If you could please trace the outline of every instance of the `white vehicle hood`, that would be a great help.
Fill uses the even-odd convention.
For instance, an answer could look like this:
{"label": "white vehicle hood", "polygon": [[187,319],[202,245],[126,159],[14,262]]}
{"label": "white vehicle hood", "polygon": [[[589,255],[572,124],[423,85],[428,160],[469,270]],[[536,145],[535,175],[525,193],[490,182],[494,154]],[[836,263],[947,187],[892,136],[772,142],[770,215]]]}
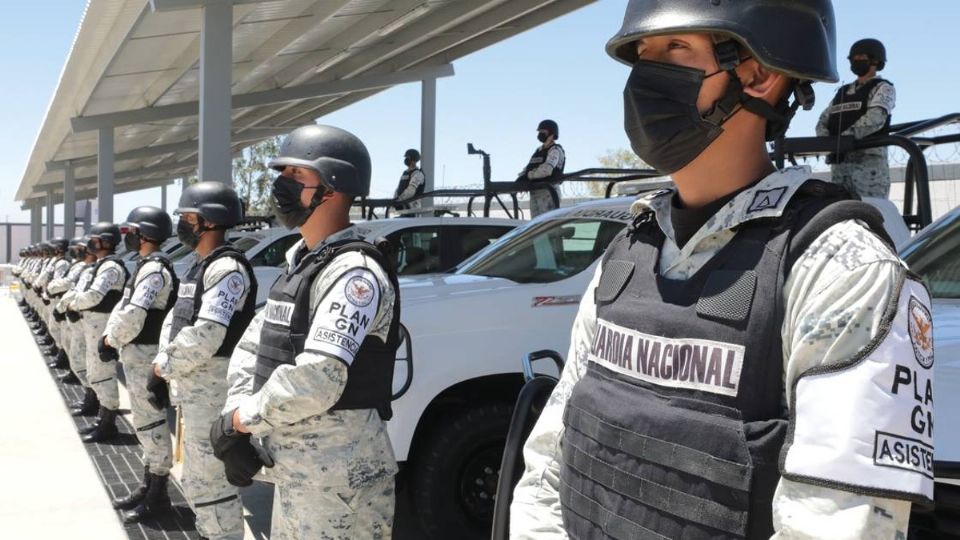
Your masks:
{"label": "white vehicle hood", "polygon": [[449,274],[433,274],[429,275],[401,279],[400,284],[402,303],[403,308],[429,302],[443,302],[478,294],[489,295],[503,294],[518,289],[521,285],[506,279],[482,276]]}

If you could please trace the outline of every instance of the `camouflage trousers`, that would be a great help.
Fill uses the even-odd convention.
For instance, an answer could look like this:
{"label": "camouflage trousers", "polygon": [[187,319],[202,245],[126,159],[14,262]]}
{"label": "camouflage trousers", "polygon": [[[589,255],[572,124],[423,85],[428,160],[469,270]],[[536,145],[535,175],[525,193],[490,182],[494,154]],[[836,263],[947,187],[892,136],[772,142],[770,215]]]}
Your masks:
{"label": "camouflage trousers", "polygon": [[[557,208],[557,206],[549,190],[543,189],[539,190],[535,190],[530,193],[530,215],[531,219],[541,214],[548,212]],[[559,192],[559,188],[556,188]]]}
{"label": "camouflage trousers", "polygon": [[119,400],[118,383],[116,377],[117,361],[102,362],[99,357],[98,345],[102,337],[109,314],[96,313],[89,311],[85,311],[83,317],[81,325],[85,336],[87,380],[97,396],[101,405],[108,409],[115,410],[119,408]]}
{"label": "camouflage trousers", "polygon": [[158,475],[167,475],[171,467],[171,449],[170,430],[167,424],[167,409],[157,411],[149,402],[146,387],[153,369],[152,361],[157,353],[158,345],[128,344],[121,349],[120,358],[125,374],[126,386],[130,399],[133,424],[136,430],[136,434],[143,448],[142,458],[151,473]]}
{"label": "camouflage trousers", "polygon": [[79,321],[75,323],[68,320],[63,323],[66,324],[63,334],[65,338],[65,350],[67,351],[70,368],[72,372],[76,375],[83,387],[88,388],[90,387],[87,377],[85,336],[83,334],[83,322]]}
{"label": "camouflage trousers", "polygon": [[392,475],[357,489],[346,486],[315,486],[308,483],[278,482],[276,487],[270,540],[322,539],[327,540],[389,540],[392,535],[395,501],[395,481]]}
{"label": "camouflage trousers", "polygon": [[858,152],[851,152],[844,155],[843,162],[832,165],[832,182],[844,187],[849,191],[862,197],[869,197],[888,198],[890,191],[890,171],[886,153],[881,154]]}
{"label": "camouflage trousers", "polygon": [[196,514],[196,528],[201,535],[211,539],[242,540],[244,533],[241,504],[238,488],[229,484],[226,478],[223,463],[214,456],[209,438],[210,426],[220,415],[222,403],[199,403],[191,400],[191,395],[181,396],[180,403],[184,426],[184,459],[181,483],[189,504]]}

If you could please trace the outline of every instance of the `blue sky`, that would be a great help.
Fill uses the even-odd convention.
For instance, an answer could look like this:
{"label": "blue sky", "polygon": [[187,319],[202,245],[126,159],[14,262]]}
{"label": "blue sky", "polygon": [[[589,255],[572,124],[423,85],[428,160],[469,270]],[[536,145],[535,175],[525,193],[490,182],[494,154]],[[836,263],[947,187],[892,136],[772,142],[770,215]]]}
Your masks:
{"label": "blue sky", "polygon": [[[619,27],[627,0],[600,0],[594,4],[455,62],[457,76],[438,81],[438,107],[436,185],[450,187],[481,182],[480,158],[465,154],[467,141],[492,154],[494,179],[512,180],[537,145],[535,127],[543,117],[558,121],[570,171],[594,166],[605,150],[629,146],[622,129],[621,92],[629,69],[608,58],[603,44]],[[875,37],[887,43],[889,62],[883,75],[895,83],[898,94],[895,122],[926,118],[960,110],[959,72],[956,67],[958,45],[956,23],[960,18],[960,3],[955,0],[922,0],[911,3],[869,0],[834,0],[839,23],[838,60],[842,80],[852,80],[845,57],[851,44],[861,37]],[[0,70],[6,81],[0,93],[0,115],[7,129],[0,129],[0,168],[6,175],[0,186],[0,220],[27,221],[28,215],[12,200],[82,14],[84,0],[39,0],[35,2],[8,2],[0,23]],[[373,196],[391,194],[401,172],[404,149],[419,146],[420,86],[405,84],[319,120],[351,130],[367,143],[373,159]],[[812,135],[817,115],[836,91],[837,85],[817,85],[817,110],[797,115],[789,135]],[[117,220],[138,204],[159,204],[159,189],[119,195],[114,205]],[[170,190],[170,203],[175,205],[178,189]]]}

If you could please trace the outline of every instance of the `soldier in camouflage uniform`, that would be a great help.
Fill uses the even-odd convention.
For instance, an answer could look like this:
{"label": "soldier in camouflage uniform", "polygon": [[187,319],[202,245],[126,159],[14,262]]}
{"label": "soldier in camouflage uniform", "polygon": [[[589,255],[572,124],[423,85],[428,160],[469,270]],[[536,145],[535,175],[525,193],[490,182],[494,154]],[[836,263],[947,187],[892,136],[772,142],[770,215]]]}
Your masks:
{"label": "soldier in camouflage uniform", "polygon": [[[848,58],[851,63],[851,69],[857,77],[855,82],[842,86],[829,107],[823,111],[816,128],[817,136],[833,136],[846,135],[861,139],[874,135],[885,134],[889,129],[896,100],[896,92],[893,84],[876,74],[884,68],[886,61],[886,51],[882,43],[874,39],[863,39],[852,45]],[[832,162],[832,172],[833,182],[862,197],[888,198],[890,188],[890,173],[886,146],[830,155],[828,161]]]}
{"label": "soldier in camouflage uniform", "polygon": [[555,190],[554,194],[549,189],[538,189],[530,192],[530,219],[560,207],[558,180],[563,176],[565,164],[565,152],[561,145],[556,142],[559,138],[559,128],[556,122],[548,119],[540,122],[537,129],[538,133],[538,139],[542,144],[536,150],[525,168],[518,176],[517,181],[526,181],[553,185]]}
{"label": "soldier in camouflage uniform", "polygon": [[[171,463],[170,430],[166,423],[168,402],[165,382],[154,374],[152,361],[156,357],[163,320],[175,303],[178,281],[169,258],[160,250],[160,245],[172,235],[172,221],[167,213],[159,208],[148,206],[134,208],[128,216],[125,226],[124,243],[128,250],[139,254],[138,266],[128,282],[123,299],[110,316],[103,337],[103,348],[119,349],[119,358],[123,365],[131,406],[133,425],[143,449],[144,475],[142,482],[127,495],[113,499],[114,508],[126,510],[121,517],[125,523],[136,522],[169,509],[170,501],[167,491],[167,484]],[[157,387],[160,402],[150,403],[151,393],[146,389],[152,380]]]}
{"label": "soldier in camouflage uniform", "polygon": [[116,417],[119,406],[119,396],[116,355],[103,350],[102,335],[111,312],[121,300],[128,273],[121,260],[114,253],[121,240],[121,234],[118,226],[108,222],[99,222],[90,229],[87,251],[97,254],[97,261],[91,269],[93,280],[70,301],[70,308],[82,314],[87,376],[90,387],[95,391],[100,404],[99,416],[94,423],[81,430],[83,442],[101,442],[117,437]]}
{"label": "soldier in camouflage uniform", "polygon": [[43,303],[42,290],[40,283],[42,277],[46,272],[52,261],[50,245],[46,242],[35,245],[36,260],[32,270],[28,275],[28,281],[29,303],[32,309],[31,327],[38,344],[45,349],[53,344],[52,338],[49,334],[45,308]]}
{"label": "soldier in camouflage uniform", "polygon": [[[762,141],[783,132],[787,95],[811,96],[810,80],[835,80],[833,10],[828,0],[708,3],[697,0],[630,0],[622,29],[607,45],[611,56],[634,66],[624,94],[627,131],[637,155],[674,179],[675,188],[646,195],[633,204],[634,222],[611,243],[580,305],[563,374],[524,446],[525,471],[514,492],[510,522],[512,539],[621,538],[905,538],[912,503],[932,502],[932,395],[933,350],[929,297],[923,285],[910,276],[885,237],[879,213],[830,184],[814,181],[807,167],[775,171]],[[896,454],[906,444],[917,460]],[[910,379],[925,396],[915,400]]]}
{"label": "soldier in camouflage uniform", "polygon": [[48,363],[48,367],[60,369],[68,366],[66,352],[62,349],[61,336],[61,326],[60,321],[54,318],[55,306],[59,295],[50,290],[49,286],[53,281],[64,278],[70,266],[70,261],[65,257],[69,241],[61,236],[48,241],[52,252],[51,262],[38,281],[43,303],[43,316],[53,343],[44,352],[55,359]]}
{"label": "soldier in camouflage uniform", "polygon": [[77,252],[77,243],[81,242],[79,238],[75,238],[68,243],[67,251],[69,256],[66,272],[62,277],[52,279],[46,288],[52,300],[52,317],[56,322],[59,335],[59,346],[64,355],[67,364],[55,366],[61,369],[67,369],[66,373],[60,376],[60,380],[68,383],[79,382],[70,368],[74,361],[69,356],[72,352],[72,340],[73,334],[71,324],[67,319],[61,305],[61,300],[76,284],[85,266],[82,255]]}
{"label": "soldier in camouflage uniform", "polygon": [[256,297],[256,283],[249,263],[240,251],[226,243],[226,231],[243,220],[242,204],[233,189],[219,182],[200,182],[183,190],[177,211],[181,215],[177,227],[178,238],[198,254],[197,261],[181,279],[176,304],[164,321],[160,341],[159,353],[153,363],[156,375],[170,381],[172,393],[180,408],[184,426],[184,463],[181,483],[188,501],[196,514],[196,527],[203,538],[239,539],[243,537],[242,509],[236,488],[228,483],[222,465],[215,457],[209,441],[209,426],[219,415],[227,394],[227,368],[230,355],[253,316]]}
{"label": "soldier in camouflage uniform", "polygon": [[86,343],[81,314],[70,307],[73,301],[79,293],[86,289],[93,280],[93,270],[97,255],[86,248],[88,237],[81,237],[79,245],[72,246],[80,263],[70,270],[76,276],[72,286],[62,297],[55,308],[65,316],[65,332],[68,336],[68,357],[70,365],[70,370],[77,378],[84,389],[84,397],[80,400],[71,404],[70,409],[71,414],[75,416],[87,416],[98,412],[100,405],[96,393],[90,385],[87,375]]}
{"label": "soldier in camouflage uniform", "polygon": [[[289,228],[298,227],[303,238],[287,252],[288,268],[272,287],[266,309],[256,317],[232,357],[229,372],[230,392],[221,421],[211,427],[211,438],[233,483],[248,484],[266,459],[276,461],[268,476],[276,485],[271,538],[292,540],[301,538],[348,539],[390,539],[395,505],[394,482],[397,466],[385,425],[392,413],[390,406],[395,353],[399,343],[399,305],[397,278],[382,251],[365,241],[348,219],[353,198],[368,195],[371,171],[369,154],[362,142],[350,133],[334,127],[312,125],[293,130],[269,165],[281,173],[272,186],[279,221]],[[251,434],[262,442],[270,458],[259,455],[251,441]]]}

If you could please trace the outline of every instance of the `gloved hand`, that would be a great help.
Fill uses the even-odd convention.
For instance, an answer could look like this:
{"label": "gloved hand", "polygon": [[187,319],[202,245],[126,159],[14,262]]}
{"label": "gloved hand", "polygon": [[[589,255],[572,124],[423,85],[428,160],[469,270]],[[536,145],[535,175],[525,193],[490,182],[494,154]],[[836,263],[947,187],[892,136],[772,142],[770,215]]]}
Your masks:
{"label": "gloved hand", "polygon": [[62,322],[66,319],[66,315],[63,313],[56,310],[54,310],[53,313],[53,318],[58,322]]}
{"label": "gloved hand", "polygon": [[239,487],[244,487],[252,484],[252,479],[264,465],[251,441],[251,434],[237,432],[233,427],[233,410],[224,414],[211,425],[210,439],[214,454],[217,458],[224,462],[226,476],[229,483]]}
{"label": "gloved hand", "polygon": [[118,350],[114,348],[107,345],[102,337],[98,342],[98,351],[99,359],[103,362],[107,362],[114,361],[119,359],[119,355]]}
{"label": "gloved hand", "polygon": [[155,373],[151,372],[150,377],[146,385],[148,396],[148,401],[155,409],[160,410],[170,406],[169,391],[166,381]]}
{"label": "gloved hand", "polygon": [[65,313],[67,319],[71,321],[69,322],[75,323],[79,321],[81,317],[79,313],[75,311],[69,310]]}

